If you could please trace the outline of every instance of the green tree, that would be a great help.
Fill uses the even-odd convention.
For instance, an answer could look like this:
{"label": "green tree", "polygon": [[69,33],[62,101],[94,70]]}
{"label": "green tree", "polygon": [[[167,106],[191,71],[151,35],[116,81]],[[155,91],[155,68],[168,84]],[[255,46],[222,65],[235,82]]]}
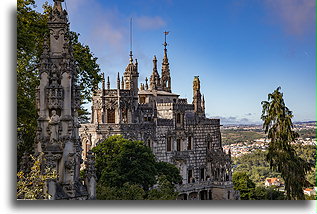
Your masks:
{"label": "green tree", "polygon": [[129,182],[130,184],[134,184],[141,185],[144,190],[147,190],[157,182],[155,177],[157,174],[155,157],[150,148],[143,145],[143,142],[139,141],[132,141],[124,139],[121,135],[116,135],[108,138],[104,141],[100,143],[95,147],[91,150],[95,153],[96,159],[96,171],[99,182],[112,187],[121,187],[124,183]]}
{"label": "green tree", "polygon": [[175,200],[178,194],[175,190],[175,184],[180,182],[182,179],[177,168],[172,164],[161,162],[157,162],[154,155],[149,147],[145,146],[143,142],[139,141],[133,141],[125,139],[120,135],[116,135],[108,138],[94,147],[92,150],[95,154],[96,168],[96,172],[98,181],[97,190],[97,199],[108,200],[122,199],[131,200],[138,200],[141,198],[145,200]]}
{"label": "green tree", "polygon": [[255,188],[255,183],[251,180],[246,172],[234,172],[232,177],[232,181],[234,185],[234,190],[236,190],[240,191],[240,196],[241,200],[249,200],[253,199],[253,196]]}
{"label": "green tree", "polygon": [[29,173],[25,173],[21,171],[17,173],[17,198],[20,199],[27,199],[31,200],[42,199],[48,199],[50,196],[45,192],[46,186],[46,181],[50,179],[56,179],[57,177],[56,171],[46,168],[44,173],[42,173],[41,166],[42,159],[43,155],[41,154],[35,159],[32,155],[31,158],[33,159],[34,163]]}
{"label": "green tree", "polygon": [[177,198],[178,194],[178,192],[176,192],[174,186],[165,175],[161,175],[158,179],[158,186],[155,188],[148,191],[146,199],[149,200],[174,200]]}
{"label": "green tree", "polygon": [[284,193],[277,190],[273,187],[269,187],[267,188],[263,186],[256,186],[254,190],[253,197],[253,199],[258,200],[284,200],[285,198]]}
{"label": "green tree", "polygon": [[293,125],[292,120],[293,114],[286,106],[283,99],[283,95],[280,91],[280,86],[273,93],[268,94],[268,101],[262,101],[262,107],[263,107],[261,119],[264,121],[263,126],[265,132],[270,140],[267,158],[271,168],[281,173],[281,177],[285,180],[285,188],[287,195],[287,199],[305,199],[303,189],[307,183],[306,176],[307,172],[311,169],[311,165],[297,155],[295,150],[291,144],[299,136],[293,129]]}
{"label": "green tree", "polygon": [[165,176],[166,180],[170,182],[172,184],[178,184],[182,182],[182,178],[180,174],[179,175],[179,171],[175,166],[175,165],[165,162],[157,162],[156,165],[157,172],[158,176]]}
{"label": "green tree", "polygon": [[[39,84],[39,62],[43,47],[44,38],[48,33],[47,21],[52,8],[47,4],[43,5],[44,10],[44,14],[39,13],[34,10],[36,4],[34,0],[18,0],[17,3],[17,132],[18,136],[17,155],[18,169],[23,152],[32,153],[38,118],[35,102],[36,96],[36,89]],[[97,58],[93,56],[88,46],[81,43],[78,41],[79,34],[70,31],[70,41],[73,47],[74,56],[79,73],[78,77],[81,88],[82,104],[91,100],[91,92],[101,80],[99,65],[97,63]],[[80,121],[83,122],[87,121],[87,110],[82,106],[79,112]]]}
{"label": "green tree", "polygon": [[110,187],[106,185],[100,184],[98,184],[96,189],[97,197],[98,200],[144,200],[145,195],[145,191],[138,185],[134,184],[124,183],[122,187]]}

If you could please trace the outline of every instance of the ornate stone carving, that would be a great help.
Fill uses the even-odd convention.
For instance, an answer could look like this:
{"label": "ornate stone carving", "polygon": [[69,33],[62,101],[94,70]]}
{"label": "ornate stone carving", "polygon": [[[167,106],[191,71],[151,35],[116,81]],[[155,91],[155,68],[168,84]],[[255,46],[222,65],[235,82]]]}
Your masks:
{"label": "ornate stone carving", "polygon": [[59,139],[59,129],[60,117],[57,115],[55,110],[52,110],[52,115],[49,121],[50,133],[50,142],[53,143],[57,142]]}
{"label": "ornate stone carving", "polygon": [[95,162],[95,157],[90,149],[87,153],[87,155],[85,163],[85,169],[86,177],[90,179],[93,177],[96,179],[96,175]]}
{"label": "ornate stone carving", "polygon": [[57,168],[56,167],[57,165],[57,161],[61,159],[62,155],[60,154],[52,154],[50,151],[49,153],[45,155],[45,167],[47,167],[51,169]]}

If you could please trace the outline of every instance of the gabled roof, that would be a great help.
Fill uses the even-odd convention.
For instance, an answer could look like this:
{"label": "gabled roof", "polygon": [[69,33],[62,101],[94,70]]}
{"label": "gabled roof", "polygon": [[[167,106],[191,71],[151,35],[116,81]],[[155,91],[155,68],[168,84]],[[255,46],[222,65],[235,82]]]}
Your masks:
{"label": "gabled roof", "polygon": [[273,183],[277,181],[278,183],[279,181],[279,179],[277,178],[266,178],[266,181],[269,183]]}

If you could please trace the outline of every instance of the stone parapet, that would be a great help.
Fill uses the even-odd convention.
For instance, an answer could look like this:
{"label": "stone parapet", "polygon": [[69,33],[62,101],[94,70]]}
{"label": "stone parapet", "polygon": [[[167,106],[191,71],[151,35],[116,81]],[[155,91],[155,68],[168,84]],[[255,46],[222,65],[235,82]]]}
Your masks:
{"label": "stone parapet", "polygon": [[178,185],[176,185],[176,191],[181,192],[179,193],[199,191],[212,188],[233,188],[233,183],[230,181],[223,182],[215,181],[203,181],[195,183],[190,183]]}

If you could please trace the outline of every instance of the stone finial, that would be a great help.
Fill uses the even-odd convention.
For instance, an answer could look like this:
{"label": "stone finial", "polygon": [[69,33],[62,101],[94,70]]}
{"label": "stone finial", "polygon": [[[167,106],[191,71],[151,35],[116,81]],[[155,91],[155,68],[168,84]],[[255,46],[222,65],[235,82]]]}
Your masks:
{"label": "stone finial", "polygon": [[148,78],[146,76],[145,80],[146,84],[145,82],[145,90],[148,90]]}
{"label": "stone finial", "polygon": [[53,9],[55,9],[55,8],[59,10],[57,11],[62,11],[61,1],[62,2],[64,2],[64,0],[54,0],[54,4]]}
{"label": "stone finial", "polygon": [[153,60],[153,71],[154,69],[157,70],[157,60],[156,55],[154,55]]}
{"label": "stone finial", "polygon": [[109,91],[110,87],[110,79],[108,75],[107,80],[107,88]]}
{"label": "stone finial", "polygon": [[129,55],[130,59],[129,57],[130,64],[133,64],[133,55],[131,50]]}
{"label": "stone finial", "polygon": [[102,89],[105,90],[105,77],[103,72],[102,77]]}
{"label": "stone finial", "polygon": [[117,89],[120,89],[120,76],[118,71],[117,78]]}

